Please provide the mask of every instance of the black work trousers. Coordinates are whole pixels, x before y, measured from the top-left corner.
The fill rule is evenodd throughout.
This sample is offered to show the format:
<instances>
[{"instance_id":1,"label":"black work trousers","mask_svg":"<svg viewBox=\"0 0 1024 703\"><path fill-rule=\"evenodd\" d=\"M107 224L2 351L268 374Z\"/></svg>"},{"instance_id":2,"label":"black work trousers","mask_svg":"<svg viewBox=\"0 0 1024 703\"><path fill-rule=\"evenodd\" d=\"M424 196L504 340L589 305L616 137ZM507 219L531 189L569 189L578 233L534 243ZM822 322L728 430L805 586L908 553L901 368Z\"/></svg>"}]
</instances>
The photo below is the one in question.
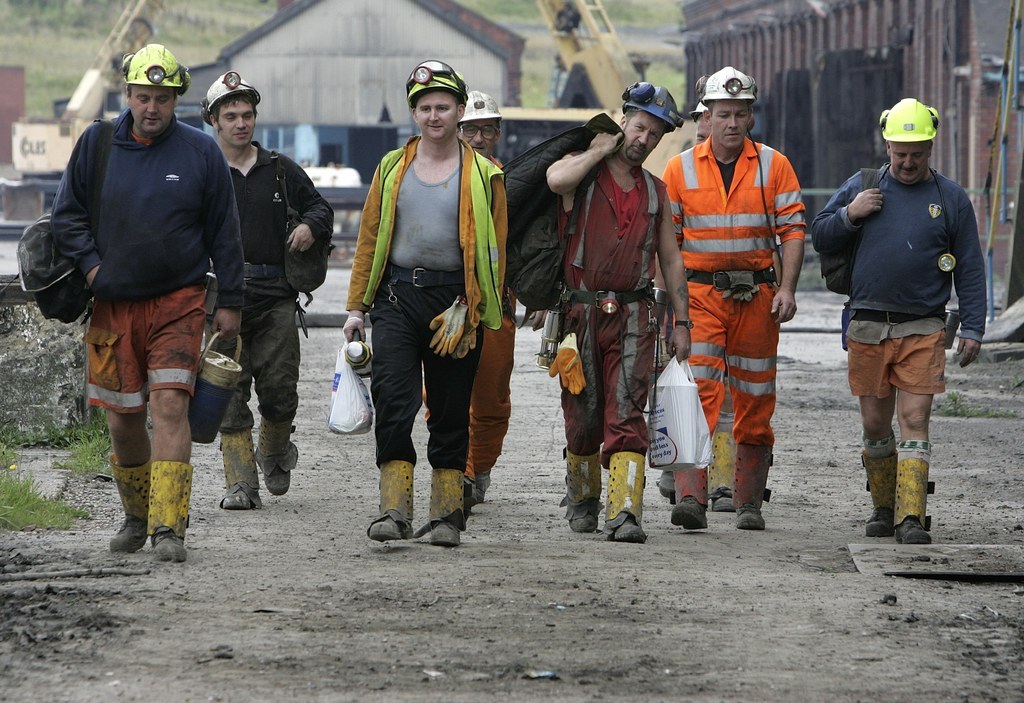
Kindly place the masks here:
<instances>
[{"instance_id":1,"label":"black work trousers","mask_svg":"<svg viewBox=\"0 0 1024 703\"><path fill-rule=\"evenodd\" d=\"M432 468L465 470L469 436L469 409L473 385L482 345L481 329L476 329L477 348L461 359L438 356L429 346L434 333L429 326L432 319L446 310L463 292L463 286L418 287L404 282L384 281L380 287L370 312L373 365L371 392L375 410L375 431L378 467L389 461L405 461L415 465L417 456L412 439L412 427L422 405L424 387L429 410L427 458Z\"/></svg>"}]
</instances>

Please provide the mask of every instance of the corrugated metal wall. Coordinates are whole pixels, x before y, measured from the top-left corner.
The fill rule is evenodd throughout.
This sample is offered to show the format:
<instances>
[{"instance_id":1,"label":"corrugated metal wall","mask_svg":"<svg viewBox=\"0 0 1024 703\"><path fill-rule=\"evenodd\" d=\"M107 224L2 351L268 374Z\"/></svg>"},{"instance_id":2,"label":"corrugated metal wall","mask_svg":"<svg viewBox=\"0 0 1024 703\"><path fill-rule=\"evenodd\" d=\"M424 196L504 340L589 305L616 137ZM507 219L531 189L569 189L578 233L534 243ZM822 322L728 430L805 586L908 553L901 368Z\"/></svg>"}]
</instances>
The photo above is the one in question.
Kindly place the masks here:
<instances>
[{"instance_id":1,"label":"corrugated metal wall","mask_svg":"<svg viewBox=\"0 0 1024 703\"><path fill-rule=\"evenodd\" d=\"M405 98L405 82L412 68L421 60L431 58L443 60L462 72L471 89L482 90L503 99L506 93L504 60L479 42L443 23L437 16L406 0L328 0L301 14L246 47L232 60L232 67L260 88L264 101L260 108L260 120L277 124L360 125L377 124L384 104L397 124L410 123Z\"/></svg>"}]
</instances>

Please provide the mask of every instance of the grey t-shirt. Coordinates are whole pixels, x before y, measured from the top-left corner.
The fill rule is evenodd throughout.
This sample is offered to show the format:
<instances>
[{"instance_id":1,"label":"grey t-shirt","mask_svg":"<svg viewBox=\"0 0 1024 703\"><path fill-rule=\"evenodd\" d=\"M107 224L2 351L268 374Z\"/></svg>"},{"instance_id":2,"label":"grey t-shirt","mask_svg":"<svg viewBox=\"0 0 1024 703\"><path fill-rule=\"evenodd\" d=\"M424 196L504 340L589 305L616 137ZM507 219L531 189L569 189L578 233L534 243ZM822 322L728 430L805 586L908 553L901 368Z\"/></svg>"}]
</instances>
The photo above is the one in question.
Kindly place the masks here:
<instances>
[{"instance_id":1,"label":"grey t-shirt","mask_svg":"<svg viewBox=\"0 0 1024 703\"><path fill-rule=\"evenodd\" d=\"M437 183L425 183L417 177L413 168L408 170L399 190L395 225L390 255L390 263L405 268L422 268L435 271L455 271L463 268L463 258L459 239L458 218L460 175L461 167L455 169L448 177Z\"/></svg>"}]
</instances>

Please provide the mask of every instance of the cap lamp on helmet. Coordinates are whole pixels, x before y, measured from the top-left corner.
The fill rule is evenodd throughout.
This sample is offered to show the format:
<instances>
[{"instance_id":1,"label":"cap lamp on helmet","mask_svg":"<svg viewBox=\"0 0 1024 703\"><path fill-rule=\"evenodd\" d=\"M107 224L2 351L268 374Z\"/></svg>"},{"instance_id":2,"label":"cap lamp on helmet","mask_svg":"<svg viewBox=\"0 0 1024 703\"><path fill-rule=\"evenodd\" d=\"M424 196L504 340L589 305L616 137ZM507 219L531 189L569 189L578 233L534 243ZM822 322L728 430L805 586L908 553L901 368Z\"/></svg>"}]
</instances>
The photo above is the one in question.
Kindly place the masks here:
<instances>
[{"instance_id":1,"label":"cap lamp on helmet","mask_svg":"<svg viewBox=\"0 0 1024 703\"><path fill-rule=\"evenodd\" d=\"M717 100L744 100L754 103L757 98L757 87L753 78L730 66L728 66L708 76L705 83L702 100L705 104Z\"/></svg>"},{"instance_id":2,"label":"cap lamp on helmet","mask_svg":"<svg viewBox=\"0 0 1024 703\"><path fill-rule=\"evenodd\" d=\"M217 105L227 99L244 98L248 100L254 108L258 105L261 99L260 93L251 85L244 81L236 71L228 71L213 82L207 92L206 96L200 103L202 116L205 122L212 125Z\"/></svg>"},{"instance_id":3,"label":"cap lamp on helmet","mask_svg":"<svg viewBox=\"0 0 1024 703\"><path fill-rule=\"evenodd\" d=\"M175 88L178 95L185 94L190 84L190 77L187 67L180 65L172 53L160 44L149 44L133 54L126 54L122 60L122 73L127 85L161 86Z\"/></svg>"},{"instance_id":4,"label":"cap lamp on helmet","mask_svg":"<svg viewBox=\"0 0 1024 703\"><path fill-rule=\"evenodd\" d=\"M414 108L419 94L429 91L442 90L455 95L459 104L466 104L468 97L468 90L465 82L461 75L447 64L436 60L429 60L421 63L414 69L406 83L407 99L410 108Z\"/></svg>"},{"instance_id":5,"label":"cap lamp on helmet","mask_svg":"<svg viewBox=\"0 0 1024 703\"><path fill-rule=\"evenodd\" d=\"M933 140L936 136L939 123L938 111L934 108L926 105L913 98L904 98L890 109L882 112L879 122L883 138L890 142L921 142Z\"/></svg>"},{"instance_id":6,"label":"cap lamp on helmet","mask_svg":"<svg viewBox=\"0 0 1024 703\"><path fill-rule=\"evenodd\" d=\"M622 109L626 112L631 109L641 110L650 114L665 122L668 127L666 132L672 131L683 124L683 119L679 113L674 99L666 88L646 82L638 82L628 87L621 96L624 101Z\"/></svg>"}]
</instances>

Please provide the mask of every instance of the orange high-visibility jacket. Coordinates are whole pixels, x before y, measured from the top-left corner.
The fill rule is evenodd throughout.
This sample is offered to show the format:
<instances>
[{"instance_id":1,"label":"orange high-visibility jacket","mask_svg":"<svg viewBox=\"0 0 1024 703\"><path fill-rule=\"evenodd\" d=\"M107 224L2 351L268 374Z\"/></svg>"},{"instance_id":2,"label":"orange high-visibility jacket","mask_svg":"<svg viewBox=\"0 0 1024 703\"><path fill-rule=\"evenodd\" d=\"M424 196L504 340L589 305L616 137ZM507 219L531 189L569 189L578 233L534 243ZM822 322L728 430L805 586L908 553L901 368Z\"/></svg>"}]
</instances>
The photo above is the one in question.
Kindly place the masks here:
<instances>
[{"instance_id":1,"label":"orange high-visibility jacket","mask_svg":"<svg viewBox=\"0 0 1024 703\"><path fill-rule=\"evenodd\" d=\"M780 242L805 237L804 207L798 181L788 158L770 147L747 140L736 164L730 192L726 192L709 140L675 156L668 162L663 176L671 203L674 225L685 267L690 270L707 271L740 270L763 270L772 266L776 243L772 230Z\"/></svg>"}]
</instances>

